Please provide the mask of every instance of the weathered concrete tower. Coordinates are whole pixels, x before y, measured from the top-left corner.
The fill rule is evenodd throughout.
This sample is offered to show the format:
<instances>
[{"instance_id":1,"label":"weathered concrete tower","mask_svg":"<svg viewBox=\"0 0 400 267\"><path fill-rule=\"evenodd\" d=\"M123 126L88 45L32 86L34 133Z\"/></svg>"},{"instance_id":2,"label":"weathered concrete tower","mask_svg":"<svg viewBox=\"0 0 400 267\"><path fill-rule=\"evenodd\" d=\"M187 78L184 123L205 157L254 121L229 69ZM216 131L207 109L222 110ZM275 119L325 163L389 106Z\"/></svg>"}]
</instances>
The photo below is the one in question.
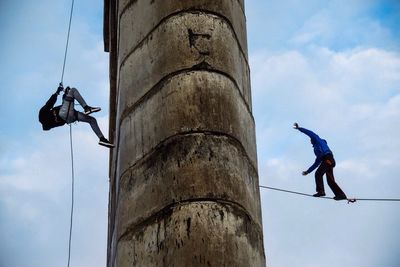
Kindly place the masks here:
<instances>
[{"instance_id":1,"label":"weathered concrete tower","mask_svg":"<svg viewBox=\"0 0 400 267\"><path fill-rule=\"evenodd\" d=\"M111 82L110 113L110 137L117 145L111 154L110 177L108 267L155 266L176 267L199 266L237 266L252 267L265 266L258 181L254 121L252 116L244 7L244 0L105 0L105 49L110 52L110 78Z\"/></svg>"}]
</instances>

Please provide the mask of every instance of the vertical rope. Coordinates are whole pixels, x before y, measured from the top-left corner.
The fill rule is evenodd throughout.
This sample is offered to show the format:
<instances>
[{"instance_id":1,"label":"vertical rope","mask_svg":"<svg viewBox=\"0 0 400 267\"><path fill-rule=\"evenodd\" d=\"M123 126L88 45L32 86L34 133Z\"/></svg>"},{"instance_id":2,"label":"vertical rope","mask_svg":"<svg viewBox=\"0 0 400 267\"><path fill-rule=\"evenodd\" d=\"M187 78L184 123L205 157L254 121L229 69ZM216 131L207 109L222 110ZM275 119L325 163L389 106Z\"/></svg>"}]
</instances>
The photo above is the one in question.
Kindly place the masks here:
<instances>
[{"instance_id":1,"label":"vertical rope","mask_svg":"<svg viewBox=\"0 0 400 267\"><path fill-rule=\"evenodd\" d=\"M73 221L74 201L74 164L73 147L72 128L72 124L69 124L70 130L70 145L71 165L71 175L72 179L71 184L71 203L70 222L69 239L68 258L68 262L67 266L69 267L70 265L71 246L72 242L72 231Z\"/></svg>"},{"instance_id":2,"label":"vertical rope","mask_svg":"<svg viewBox=\"0 0 400 267\"><path fill-rule=\"evenodd\" d=\"M72 22L72 18L74 6L74 0L72 0L70 15L69 22L68 30L67 34L66 45L65 49L63 65L61 77L61 85L63 82L64 74L66 62L68 49L69 44L70 32Z\"/></svg>"},{"instance_id":3,"label":"vertical rope","mask_svg":"<svg viewBox=\"0 0 400 267\"><path fill-rule=\"evenodd\" d=\"M71 165L71 202L70 223L69 235L68 256L68 261L67 266L69 267L70 265L71 252L72 236L73 217L74 203L74 167L73 146L72 130L72 126L73 125L69 124L70 130L69 132L70 136L70 143ZM72 20L73 13L74 7L74 0L72 0L70 13L69 20L66 42L62 71L60 82L60 85L64 84L63 83L65 69L68 50Z\"/></svg>"}]
</instances>

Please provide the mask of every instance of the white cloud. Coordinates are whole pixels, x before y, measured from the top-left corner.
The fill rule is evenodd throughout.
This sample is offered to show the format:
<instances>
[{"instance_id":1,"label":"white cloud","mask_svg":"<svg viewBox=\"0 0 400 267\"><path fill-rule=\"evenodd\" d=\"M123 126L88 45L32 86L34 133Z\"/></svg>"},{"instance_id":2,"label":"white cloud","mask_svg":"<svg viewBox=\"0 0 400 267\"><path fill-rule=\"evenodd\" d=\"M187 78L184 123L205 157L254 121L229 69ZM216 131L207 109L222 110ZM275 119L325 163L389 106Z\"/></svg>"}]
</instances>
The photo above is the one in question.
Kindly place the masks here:
<instances>
[{"instance_id":1,"label":"white cloud","mask_svg":"<svg viewBox=\"0 0 400 267\"><path fill-rule=\"evenodd\" d=\"M255 110L269 108L270 119L279 118L280 122L283 116L294 116L300 114L301 118L307 113L320 121L329 118L329 124L342 124L357 115L347 116L347 114L358 107L364 106L372 107L377 104L382 105L400 93L400 55L376 49L356 49L344 52L334 52L325 48L316 47L305 53L297 51L290 51L279 54L268 55L261 52L251 57L252 67L252 84L253 94L258 97L253 97ZM396 112L391 103L391 112ZM346 116L340 116L344 112Z\"/></svg>"},{"instance_id":2,"label":"white cloud","mask_svg":"<svg viewBox=\"0 0 400 267\"><path fill-rule=\"evenodd\" d=\"M371 16L371 12L375 7L376 3L373 1L354 1L348 2L345 6L341 0L330 0L325 3L325 6L316 11L314 14L304 21L301 26L293 35L290 41L293 45L297 45L317 44L321 46L327 46L336 50L340 49L353 47L361 45L369 47L373 46L378 47L385 45L392 44L392 34L390 30L381 24L378 17Z\"/></svg>"},{"instance_id":3,"label":"white cloud","mask_svg":"<svg viewBox=\"0 0 400 267\"><path fill-rule=\"evenodd\" d=\"M68 125L48 132L42 132L31 137L34 144L27 144L22 147L24 151L2 152L0 159L0 190L1 194L0 205L1 212L7 219L3 220L1 230L4 242L2 256L10 265L29 266L14 247L25 246L29 252L26 256L31 263L48 262L40 266L59 266L64 264L65 247L68 237L71 185L71 168ZM73 247L74 247L73 258L80 258L79 264L93 264L100 261L104 263L106 255L107 212L108 190L108 149L97 145L98 140L88 124L79 123L73 126L74 162L75 166L75 207ZM103 117L98 120L103 131L107 131L107 117ZM20 241L13 239L15 235L31 236L30 241ZM5 251L11 251L10 255L4 255ZM96 261L89 260L96 257Z\"/></svg>"}]
</instances>

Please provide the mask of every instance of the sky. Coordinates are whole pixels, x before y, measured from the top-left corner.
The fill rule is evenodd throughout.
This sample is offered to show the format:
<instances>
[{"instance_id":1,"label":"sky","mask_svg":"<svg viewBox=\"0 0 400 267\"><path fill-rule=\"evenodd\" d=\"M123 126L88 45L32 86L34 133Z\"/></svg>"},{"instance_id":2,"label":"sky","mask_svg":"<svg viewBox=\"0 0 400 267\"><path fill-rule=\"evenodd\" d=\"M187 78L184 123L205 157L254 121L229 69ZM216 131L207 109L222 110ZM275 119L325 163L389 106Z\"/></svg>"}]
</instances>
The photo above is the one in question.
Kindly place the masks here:
<instances>
[{"instance_id":1,"label":"sky","mask_svg":"<svg viewBox=\"0 0 400 267\"><path fill-rule=\"evenodd\" d=\"M309 138L291 128L294 122L314 131L327 140L337 162L335 173L336 180L349 197L364 198L400 198L399 188L400 112L400 2L396 0L245 0L252 89L253 109L256 125L259 177L261 185L313 194L315 190L314 175L300 175L315 161ZM67 261L69 225L71 172L68 125L44 133L37 119L37 112L60 82L70 4L68 0L6 1L0 0L0 32L2 47L0 51L0 115L0 267L65 266ZM268 267L382 267L400 267L400 204L395 202L374 202L360 201L355 204L319 199L260 189L266 259ZM72 125L75 163L75 206L71 266L80 267L105 266L106 258L108 187L108 150L98 145L97 138L87 124L80 123ZM76 1L64 82L79 88L89 105L102 106L102 111L95 114L103 133L108 134L108 54L104 52L102 35L103 1L99 0ZM326 184L327 196L334 196Z\"/></svg>"}]
</instances>

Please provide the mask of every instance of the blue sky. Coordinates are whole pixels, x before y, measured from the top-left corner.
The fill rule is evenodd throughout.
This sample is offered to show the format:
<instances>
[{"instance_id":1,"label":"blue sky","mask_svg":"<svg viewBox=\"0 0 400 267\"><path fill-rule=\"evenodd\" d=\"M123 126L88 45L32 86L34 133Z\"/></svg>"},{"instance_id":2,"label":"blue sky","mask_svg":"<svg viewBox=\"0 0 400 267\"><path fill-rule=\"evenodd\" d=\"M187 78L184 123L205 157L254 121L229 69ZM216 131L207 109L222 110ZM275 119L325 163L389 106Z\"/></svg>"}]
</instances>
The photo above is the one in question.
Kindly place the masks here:
<instances>
[{"instance_id":1,"label":"blue sky","mask_svg":"<svg viewBox=\"0 0 400 267\"><path fill-rule=\"evenodd\" d=\"M400 2L395 0L326 0L246 0L247 27L252 83L253 107L256 123L260 184L313 194L315 185L313 175L302 177L301 172L310 166L314 158L308 139L290 127L296 121L327 139L337 161L335 172L337 182L349 196L364 198L400 198L399 188L400 108ZM56 87L60 80L70 1L28 0L0 1L0 29L2 45L0 52L0 96L4 103L0 107L0 237L0 267L63 266L67 259L70 199L69 130L67 126L43 133L37 119L37 111ZM268 267L354 267L399 266L400 225L400 206L396 203L359 202L353 205L292 195L261 189L264 235ZM97 145L97 139L86 124L77 124L73 126L75 151L76 197L72 259L72 266L105 266L108 192L108 150ZM95 115L102 130L107 134L108 120L108 55L103 52L102 29L103 0L76 1L69 54L64 82L80 89L89 104L102 106L103 110ZM327 186L327 195L333 195Z\"/></svg>"}]
</instances>

